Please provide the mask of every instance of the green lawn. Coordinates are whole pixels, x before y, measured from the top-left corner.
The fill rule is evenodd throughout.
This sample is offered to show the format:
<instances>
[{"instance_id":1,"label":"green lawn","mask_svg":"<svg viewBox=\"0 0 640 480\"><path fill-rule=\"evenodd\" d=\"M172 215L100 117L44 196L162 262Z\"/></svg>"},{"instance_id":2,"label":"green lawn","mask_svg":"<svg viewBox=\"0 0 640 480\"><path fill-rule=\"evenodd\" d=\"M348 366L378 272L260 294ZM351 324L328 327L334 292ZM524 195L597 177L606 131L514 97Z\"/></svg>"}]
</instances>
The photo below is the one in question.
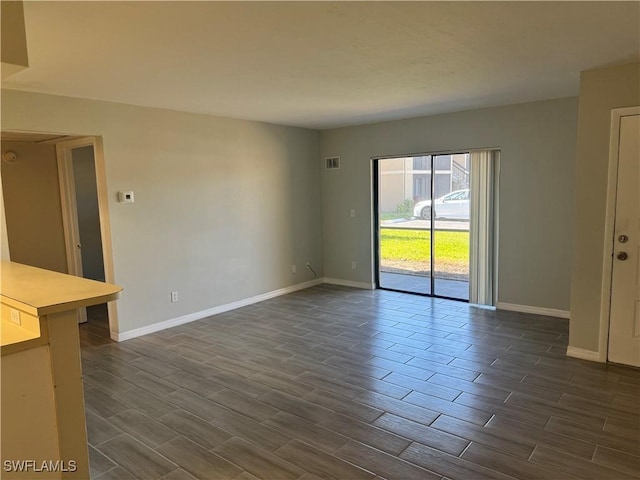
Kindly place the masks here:
<instances>
[{"instance_id":1,"label":"green lawn","mask_svg":"<svg viewBox=\"0 0 640 480\"><path fill-rule=\"evenodd\" d=\"M430 261L430 232L413 230L382 228L380 235L380 252L383 265L407 265L416 264L416 270L423 270ZM469 231L435 231L435 261L439 269L449 270L453 272L461 272L468 271L469 257Z\"/></svg>"}]
</instances>

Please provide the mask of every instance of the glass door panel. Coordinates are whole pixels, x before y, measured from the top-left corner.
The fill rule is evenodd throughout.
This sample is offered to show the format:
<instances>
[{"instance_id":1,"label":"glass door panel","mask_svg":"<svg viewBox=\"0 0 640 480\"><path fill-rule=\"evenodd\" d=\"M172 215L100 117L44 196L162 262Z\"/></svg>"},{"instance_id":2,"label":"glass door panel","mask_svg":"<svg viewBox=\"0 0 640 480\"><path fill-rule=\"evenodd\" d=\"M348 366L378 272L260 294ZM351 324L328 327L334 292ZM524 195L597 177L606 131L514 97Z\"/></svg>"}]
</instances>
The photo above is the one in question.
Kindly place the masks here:
<instances>
[{"instance_id":1,"label":"glass door panel","mask_svg":"<svg viewBox=\"0 0 640 480\"><path fill-rule=\"evenodd\" d=\"M436 167L436 174L443 178L446 173L450 182L446 193L438 196L438 183L436 182L436 197L433 202L434 222L434 252L433 259L434 295L439 296L464 300L469 300L469 253L470 195L470 156L467 152L462 154L442 155L434 156L434 163Z\"/></svg>"},{"instance_id":2,"label":"glass door panel","mask_svg":"<svg viewBox=\"0 0 640 480\"><path fill-rule=\"evenodd\" d=\"M401 157L378 160L378 279L379 287L394 290L423 294L431 294L431 244L430 221L424 212L425 218L418 212L416 217L416 207L431 197L431 157Z\"/></svg>"}]
</instances>

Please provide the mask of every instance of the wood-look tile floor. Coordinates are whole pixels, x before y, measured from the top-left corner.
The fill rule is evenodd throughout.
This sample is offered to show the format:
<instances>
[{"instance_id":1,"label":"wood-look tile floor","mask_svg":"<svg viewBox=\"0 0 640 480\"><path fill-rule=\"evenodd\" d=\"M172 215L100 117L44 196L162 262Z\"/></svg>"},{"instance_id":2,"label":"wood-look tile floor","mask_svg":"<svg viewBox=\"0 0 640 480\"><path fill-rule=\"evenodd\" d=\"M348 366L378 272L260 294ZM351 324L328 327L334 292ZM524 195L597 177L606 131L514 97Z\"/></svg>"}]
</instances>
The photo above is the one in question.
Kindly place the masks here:
<instances>
[{"instance_id":1,"label":"wood-look tile floor","mask_svg":"<svg viewBox=\"0 0 640 480\"><path fill-rule=\"evenodd\" d=\"M103 326L90 322L81 327L84 379L92 479L292 479L452 479L640 479L640 370L620 366L596 364L565 357L569 323L561 319L480 309L461 303L379 290L369 291L323 285L125 342L109 343Z\"/></svg>"}]
</instances>

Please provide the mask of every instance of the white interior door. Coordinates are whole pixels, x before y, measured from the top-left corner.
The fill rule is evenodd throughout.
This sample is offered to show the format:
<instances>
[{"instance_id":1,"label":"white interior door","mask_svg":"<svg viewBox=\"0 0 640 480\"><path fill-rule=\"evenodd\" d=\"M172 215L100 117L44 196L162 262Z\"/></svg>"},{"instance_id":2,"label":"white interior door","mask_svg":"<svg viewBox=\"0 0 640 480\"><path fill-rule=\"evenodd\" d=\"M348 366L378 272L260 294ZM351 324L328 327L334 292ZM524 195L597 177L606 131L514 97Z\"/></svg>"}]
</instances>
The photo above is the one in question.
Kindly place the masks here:
<instances>
[{"instance_id":1,"label":"white interior door","mask_svg":"<svg viewBox=\"0 0 640 480\"><path fill-rule=\"evenodd\" d=\"M618 167L615 217L610 319L608 359L612 362L636 366L640 366L640 192L640 115L620 116L618 156Z\"/></svg>"},{"instance_id":2,"label":"white interior door","mask_svg":"<svg viewBox=\"0 0 640 480\"><path fill-rule=\"evenodd\" d=\"M77 204L74 181L72 154L72 148L79 146L84 146L88 140L75 140L68 142L60 142L56 144L56 148L61 199L63 223L67 258L67 262L68 274L83 277L82 262L82 254L78 222ZM87 322L87 314L86 307L82 307L78 309L78 322L83 323Z\"/></svg>"}]
</instances>

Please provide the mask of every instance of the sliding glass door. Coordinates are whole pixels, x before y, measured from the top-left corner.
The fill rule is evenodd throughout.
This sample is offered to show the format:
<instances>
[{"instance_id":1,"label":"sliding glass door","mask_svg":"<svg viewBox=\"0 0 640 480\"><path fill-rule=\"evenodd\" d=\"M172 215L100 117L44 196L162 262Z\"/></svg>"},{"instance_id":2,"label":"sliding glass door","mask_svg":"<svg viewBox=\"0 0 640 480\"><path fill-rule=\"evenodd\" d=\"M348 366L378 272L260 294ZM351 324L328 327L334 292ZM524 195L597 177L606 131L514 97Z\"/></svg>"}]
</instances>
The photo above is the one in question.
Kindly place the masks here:
<instances>
[{"instance_id":1,"label":"sliding glass door","mask_svg":"<svg viewBox=\"0 0 640 480\"><path fill-rule=\"evenodd\" d=\"M470 155L464 152L457 154L412 156L380 159L375 161L375 175L377 212L377 284L379 288L464 300L469 300L469 235L471 190Z\"/></svg>"}]
</instances>

